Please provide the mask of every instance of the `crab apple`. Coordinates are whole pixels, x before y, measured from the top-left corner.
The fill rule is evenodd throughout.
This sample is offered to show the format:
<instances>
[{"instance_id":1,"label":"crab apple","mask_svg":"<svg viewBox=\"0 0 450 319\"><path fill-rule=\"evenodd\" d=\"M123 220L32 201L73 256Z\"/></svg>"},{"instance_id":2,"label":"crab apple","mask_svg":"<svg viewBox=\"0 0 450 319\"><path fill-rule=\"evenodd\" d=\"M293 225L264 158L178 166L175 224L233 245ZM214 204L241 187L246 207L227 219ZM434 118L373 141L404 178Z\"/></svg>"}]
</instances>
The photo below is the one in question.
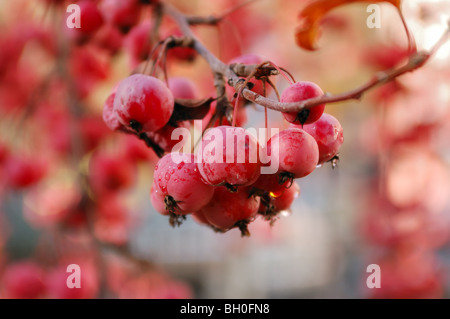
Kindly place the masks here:
<instances>
[{"instance_id":1,"label":"crab apple","mask_svg":"<svg viewBox=\"0 0 450 319\"><path fill-rule=\"evenodd\" d=\"M115 156L108 154L97 153L92 156L89 166L89 179L90 185L94 193L100 196L103 196L123 190L131 186L135 179L135 170L131 162L124 156Z\"/></svg>"},{"instance_id":2,"label":"crab apple","mask_svg":"<svg viewBox=\"0 0 450 319\"><path fill-rule=\"evenodd\" d=\"M105 102L103 108L102 116L103 120L106 125L110 130L115 131L129 132L129 130L121 123L120 123L116 114L114 111L114 104L115 94L116 96L115 89L108 97Z\"/></svg>"},{"instance_id":3,"label":"crab apple","mask_svg":"<svg viewBox=\"0 0 450 319\"><path fill-rule=\"evenodd\" d=\"M274 206L275 211L280 211L289 209L294 201L300 194L300 188L298 184L294 182L294 183L279 196L274 197L272 202L273 208Z\"/></svg>"},{"instance_id":4,"label":"crab apple","mask_svg":"<svg viewBox=\"0 0 450 319\"><path fill-rule=\"evenodd\" d=\"M307 124L303 126L303 129L313 137L316 141L318 145L319 149L319 165L330 160L337 155L340 148L343 143L344 139L343 134L343 129L341 125L337 119L331 115L324 112L321 117L315 122L311 124Z\"/></svg>"},{"instance_id":5,"label":"crab apple","mask_svg":"<svg viewBox=\"0 0 450 319\"><path fill-rule=\"evenodd\" d=\"M28 156L17 154L11 154L5 162L4 166L5 178L9 186L14 189L22 189L30 186L35 184L41 180L46 174L48 170L48 163L44 162L43 158L32 158Z\"/></svg>"},{"instance_id":6,"label":"crab apple","mask_svg":"<svg viewBox=\"0 0 450 319\"><path fill-rule=\"evenodd\" d=\"M116 26L108 23L103 26L96 34L94 40L96 45L113 55L119 52L123 45L124 38L122 34Z\"/></svg>"},{"instance_id":7,"label":"crab apple","mask_svg":"<svg viewBox=\"0 0 450 319\"><path fill-rule=\"evenodd\" d=\"M6 266L3 275L3 291L6 298L19 299L33 299L43 297L46 291L45 282L45 274L42 268L32 260L25 260L16 262Z\"/></svg>"},{"instance_id":8,"label":"crab apple","mask_svg":"<svg viewBox=\"0 0 450 319\"><path fill-rule=\"evenodd\" d=\"M192 219L199 224L204 225L210 226L210 224L205 216L201 210L194 212L191 215Z\"/></svg>"},{"instance_id":9,"label":"crab apple","mask_svg":"<svg viewBox=\"0 0 450 319\"><path fill-rule=\"evenodd\" d=\"M139 18L141 11L141 7L138 0L102 0L100 5L100 9L107 22L112 24L119 28L123 33L127 33L131 27L135 25Z\"/></svg>"},{"instance_id":10,"label":"crab apple","mask_svg":"<svg viewBox=\"0 0 450 319\"><path fill-rule=\"evenodd\" d=\"M172 77L168 79L168 86L172 93L175 99L196 99L198 95L197 89L194 83L189 79L185 77Z\"/></svg>"},{"instance_id":11,"label":"crab apple","mask_svg":"<svg viewBox=\"0 0 450 319\"><path fill-rule=\"evenodd\" d=\"M104 121L108 128L114 131L116 130L120 130L123 126L118 120L116 115L114 112L114 106L115 92L114 92L109 95L104 104L103 108L102 117Z\"/></svg>"},{"instance_id":12,"label":"crab apple","mask_svg":"<svg viewBox=\"0 0 450 319\"><path fill-rule=\"evenodd\" d=\"M197 155L199 158L198 168L202 177L208 184L215 185L225 185L231 189L237 186L247 186L252 184L257 180L260 175L261 164L259 160L260 148L258 141L242 127L222 126L207 130L202 139L202 143Z\"/></svg>"},{"instance_id":13,"label":"crab apple","mask_svg":"<svg viewBox=\"0 0 450 319\"><path fill-rule=\"evenodd\" d=\"M289 210L291 206L295 199L299 196L300 192L300 188L297 183L293 182L291 186L278 195L271 193L266 193L261 196L261 203L259 209L259 214L263 215L266 220L274 221L274 217L282 211Z\"/></svg>"},{"instance_id":14,"label":"crab apple","mask_svg":"<svg viewBox=\"0 0 450 319\"><path fill-rule=\"evenodd\" d=\"M203 182L197 167L195 155L182 153L170 153L162 157L155 166L154 177L154 189L161 192L159 198L163 196L166 204L166 210L170 211L178 208L175 212L186 213L191 213L198 210L209 202L214 193L214 187Z\"/></svg>"},{"instance_id":15,"label":"crab apple","mask_svg":"<svg viewBox=\"0 0 450 319\"><path fill-rule=\"evenodd\" d=\"M69 58L68 67L71 76L74 80L75 91L79 98L85 98L93 91L93 87L102 81L106 80L110 73L110 65L107 61L106 53L102 51L99 47L93 45L78 47L71 50Z\"/></svg>"},{"instance_id":16,"label":"crab apple","mask_svg":"<svg viewBox=\"0 0 450 319\"><path fill-rule=\"evenodd\" d=\"M176 145L181 148L187 140L183 139L179 142L179 139L172 138L172 134L176 128L181 128L188 129L190 123L186 121L181 121L175 126L169 123L160 129L154 132L148 132L147 135L151 140L155 144L159 146L163 151L167 152L171 152Z\"/></svg>"},{"instance_id":17,"label":"crab apple","mask_svg":"<svg viewBox=\"0 0 450 319\"><path fill-rule=\"evenodd\" d=\"M128 53L129 57L132 67L136 67L140 63L148 58L151 50L152 45L150 39L150 34L154 24L149 20L147 20L142 22L138 25L132 28L125 38L124 43L124 49Z\"/></svg>"},{"instance_id":18,"label":"crab apple","mask_svg":"<svg viewBox=\"0 0 450 319\"><path fill-rule=\"evenodd\" d=\"M294 178L300 178L308 175L314 171L318 163L319 157L319 152L318 145L314 138L303 130L299 128L292 128L292 127L278 133L269 139L267 146L267 152L271 157L276 156L279 166L278 171L283 177ZM272 154L272 150L278 149L278 154Z\"/></svg>"},{"instance_id":19,"label":"crab apple","mask_svg":"<svg viewBox=\"0 0 450 319\"><path fill-rule=\"evenodd\" d=\"M159 213L163 215L170 215L170 213L168 209L166 209L165 196L155 185L155 183L153 183L153 184L150 191L150 199L153 206L155 210ZM178 207L173 207L174 213L182 213L179 209Z\"/></svg>"},{"instance_id":20,"label":"crab apple","mask_svg":"<svg viewBox=\"0 0 450 319\"><path fill-rule=\"evenodd\" d=\"M278 196L291 186L290 181L283 179L283 176L278 173L273 174L261 174L259 178L250 186L257 190L267 192L273 194L274 196Z\"/></svg>"},{"instance_id":21,"label":"crab apple","mask_svg":"<svg viewBox=\"0 0 450 319\"><path fill-rule=\"evenodd\" d=\"M324 94L321 88L316 84L312 82L304 81L300 81L291 85L286 89L283 92L280 98L280 102L298 102L323 95ZM307 109L304 109L299 112L284 112L282 113L284 117L288 122L296 124L310 124L316 121L320 118L323 113L325 108L325 104L321 104Z\"/></svg>"},{"instance_id":22,"label":"crab apple","mask_svg":"<svg viewBox=\"0 0 450 319\"><path fill-rule=\"evenodd\" d=\"M120 123L131 130L139 132L153 132L163 127L169 120L174 108L174 99L172 94L165 84L160 80L154 77L141 74L133 74L120 82L117 88L114 103L114 111Z\"/></svg>"},{"instance_id":23,"label":"crab apple","mask_svg":"<svg viewBox=\"0 0 450 319\"><path fill-rule=\"evenodd\" d=\"M209 203L198 212L205 217L209 224L224 232L236 227L240 229L243 236L248 236L247 224L253 220L257 213L260 203L260 198L256 196L251 196L250 188L246 187L239 188L236 192L231 192L226 187L220 186L215 188L213 196Z\"/></svg>"},{"instance_id":24,"label":"crab apple","mask_svg":"<svg viewBox=\"0 0 450 319\"><path fill-rule=\"evenodd\" d=\"M95 2L87 0L82 0L77 3L80 8L80 28L76 28L84 35L90 35L100 29L103 24L104 20L102 14L97 6Z\"/></svg>"}]
</instances>

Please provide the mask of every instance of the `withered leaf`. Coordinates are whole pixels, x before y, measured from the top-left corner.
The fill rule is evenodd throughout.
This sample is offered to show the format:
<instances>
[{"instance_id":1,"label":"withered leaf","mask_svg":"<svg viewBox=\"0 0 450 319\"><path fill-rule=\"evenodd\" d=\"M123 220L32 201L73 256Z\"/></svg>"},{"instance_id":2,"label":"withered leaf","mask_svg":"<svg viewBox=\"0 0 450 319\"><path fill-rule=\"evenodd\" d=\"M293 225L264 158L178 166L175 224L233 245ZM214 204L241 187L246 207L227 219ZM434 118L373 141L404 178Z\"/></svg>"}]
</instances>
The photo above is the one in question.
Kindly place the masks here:
<instances>
[{"instance_id":1,"label":"withered leaf","mask_svg":"<svg viewBox=\"0 0 450 319\"><path fill-rule=\"evenodd\" d=\"M295 32L295 36L297 45L304 49L313 51L317 49L316 44L319 34L320 23L323 17L330 11L337 7L348 4L359 2L371 3L388 2L395 6L400 11L401 0L314 0L304 8L302 10L299 15L299 25Z\"/></svg>"}]
</instances>

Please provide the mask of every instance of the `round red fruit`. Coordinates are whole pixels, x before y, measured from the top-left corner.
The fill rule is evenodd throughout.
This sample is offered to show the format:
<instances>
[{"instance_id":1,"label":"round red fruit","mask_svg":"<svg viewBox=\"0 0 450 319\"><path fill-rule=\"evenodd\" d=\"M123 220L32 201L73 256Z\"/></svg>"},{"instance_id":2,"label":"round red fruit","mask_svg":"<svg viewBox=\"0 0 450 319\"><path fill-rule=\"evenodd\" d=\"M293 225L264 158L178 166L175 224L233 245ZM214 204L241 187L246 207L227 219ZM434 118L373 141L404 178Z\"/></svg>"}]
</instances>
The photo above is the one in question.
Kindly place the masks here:
<instances>
[{"instance_id":1,"label":"round red fruit","mask_svg":"<svg viewBox=\"0 0 450 319\"><path fill-rule=\"evenodd\" d=\"M284 90L280 98L280 102L298 102L323 95L324 94L322 90L319 86L314 83L306 81L300 81L293 84ZM296 124L308 124L312 123L316 121L320 118L323 113L325 108L325 104L321 104L307 109L304 109L299 112L286 112L282 113L284 117L288 122Z\"/></svg>"},{"instance_id":2,"label":"round red fruit","mask_svg":"<svg viewBox=\"0 0 450 319\"><path fill-rule=\"evenodd\" d=\"M154 186L155 190L160 192L165 199L165 203L169 205L168 210L172 208L176 208L186 213L191 213L198 210L208 203L213 195L214 189L211 185L208 185L203 182L200 174L197 168L196 159L193 154L177 153L170 153L162 157L155 166L154 177ZM175 207L170 207L171 203Z\"/></svg>"},{"instance_id":3,"label":"round red fruit","mask_svg":"<svg viewBox=\"0 0 450 319\"><path fill-rule=\"evenodd\" d=\"M174 98L181 99L196 99L198 94L197 89L194 83L189 79L185 77L173 77L168 79L168 86L172 93L174 97Z\"/></svg>"},{"instance_id":4,"label":"round red fruit","mask_svg":"<svg viewBox=\"0 0 450 319\"><path fill-rule=\"evenodd\" d=\"M114 110L120 123L134 131L141 132L153 132L163 127L169 120L174 108L174 99L172 94L165 84L157 78L141 74L135 74L126 78L118 85L114 102Z\"/></svg>"},{"instance_id":5,"label":"round red fruit","mask_svg":"<svg viewBox=\"0 0 450 319\"><path fill-rule=\"evenodd\" d=\"M117 117L114 112L114 106L115 92L114 92L109 95L104 104L102 116L104 121L108 128L114 131L119 130L124 126L118 121Z\"/></svg>"},{"instance_id":6,"label":"round red fruit","mask_svg":"<svg viewBox=\"0 0 450 319\"><path fill-rule=\"evenodd\" d=\"M232 228L237 227L241 229L243 235L248 235L248 231L246 230L246 226L257 214L260 203L260 197L250 195L250 189L246 187L240 188L235 192L231 192L226 188L221 186L215 188L213 197L210 202L198 212L204 216L207 219L208 223L220 230L227 231Z\"/></svg>"},{"instance_id":7,"label":"round red fruit","mask_svg":"<svg viewBox=\"0 0 450 319\"><path fill-rule=\"evenodd\" d=\"M202 143L197 155L199 159L198 167L201 175L208 184L214 185L243 186L251 185L257 180L260 175L261 164L259 160L259 144L256 139L242 127L220 126L209 130L203 135Z\"/></svg>"},{"instance_id":8,"label":"round red fruit","mask_svg":"<svg viewBox=\"0 0 450 319\"><path fill-rule=\"evenodd\" d=\"M87 35L96 32L103 24L103 17L97 6L94 2L85 0L77 2L80 9L80 27L79 29L82 33Z\"/></svg>"},{"instance_id":9,"label":"round red fruit","mask_svg":"<svg viewBox=\"0 0 450 319\"><path fill-rule=\"evenodd\" d=\"M286 189L290 187L291 183L287 180L283 180L282 175L281 177L279 172L274 174L261 174L254 184L251 185L253 188L274 194L275 197L283 193Z\"/></svg>"},{"instance_id":10,"label":"round red fruit","mask_svg":"<svg viewBox=\"0 0 450 319\"><path fill-rule=\"evenodd\" d=\"M147 20L142 22L138 25L132 28L125 38L124 43L125 44L124 49L128 52L130 60L132 67L136 67L139 63L146 60L149 56L151 49L152 45L150 40L150 36L153 24L150 20Z\"/></svg>"},{"instance_id":11,"label":"round red fruit","mask_svg":"<svg viewBox=\"0 0 450 319\"><path fill-rule=\"evenodd\" d=\"M333 157L337 155L340 148L343 143L344 139L343 134L343 129L341 125L337 119L331 115L326 113L323 113L319 120L311 124L305 125L304 124L303 129L313 137L316 141L318 145L319 149L319 164L321 164L332 159Z\"/></svg>"},{"instance_id":12,"label":"round red fruit","mask_svg":"<svg viewBox=\"0 0 450 319\"><path fill-rule=\"evenodd\" d=\"M133 26L134 26L139 19L141 8L139 4L139 0L129 0L125 1L121 0L102 0L100 7L104 16L106 21L116 26L124 32L126 32Z\"/></svg>"},{"instance_id":13,"label":"round red fruit","mask_svg":"<svg viewBox=\"0 0 450 319\"><path fill-rule=\"evenodd\" d=\"M300 178L308 175L317 167L319 156L319 151L317 143L314 138L303 130L298 128L288 128L273 136L267 143L267 151L272 161L278 159L278 170L280 174L290 178Z\"/></svg>"},{"instance_id":14,"label":"round red fruit","mask_svg":"<svg viewBox=\"0 0 450 319\"><path fill-rule=\"evenodd\" d=\"M162 128L154 132L146 133L152 142L161 148L164 152L179 151L174 149L175 146L181 149L187 140L181 136L176 138L171 136L177 128L184 129L188 130L189 124L186 120L185 122L179 122L176 127L168 123Z\"/></svg>"}]
</instances>

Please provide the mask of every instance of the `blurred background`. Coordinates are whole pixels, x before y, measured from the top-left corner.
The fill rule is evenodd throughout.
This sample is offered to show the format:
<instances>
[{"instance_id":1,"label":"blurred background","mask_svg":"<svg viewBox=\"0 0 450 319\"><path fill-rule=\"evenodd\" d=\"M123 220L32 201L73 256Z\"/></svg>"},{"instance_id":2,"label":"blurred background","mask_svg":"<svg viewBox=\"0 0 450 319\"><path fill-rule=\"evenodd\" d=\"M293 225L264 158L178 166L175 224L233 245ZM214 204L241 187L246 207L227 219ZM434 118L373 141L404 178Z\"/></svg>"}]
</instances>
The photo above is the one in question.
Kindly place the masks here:
<instances>
[{"instance_id":1,"label":"blurred background","mask_svg":"<svg viewBox=\"0 0 450 319\"><path fill-rule=\"evenodd\" d=\"M159 19L154 4L128 0L69 1L59 0L0 0L0 297L5 298L447 298L450 293L450 201L450 79L450 41L446 42L424 67L369 92L361 100L326 105L326 112L335 116L345 130L338 166L324 165L305 178L297 180L302 193L272 227L259 218L249 225L251 237L242 239L237 229L219 234L189 218L178 227L170 227L167 217L157 213L151 204L149 194L157 155L136 137L110 130L103 121L103 106L118 82L145 64L155 41L180 32L167 16ZM365 83L377 72L406 62L407 37L397 12L389 3L380 3L381 28L367 28L367 3L357 3L332 10L322 21L319 50L310 53L296 46L294 36L300 10L308 1L278 1L258 0L229 13L217 26L197 25L192 28L204 44L224 62L247 53L256 54L287 69L296 79L315 82L327 93L341 93ZM430 50L444 32L450 17L450 2L410 0L403 3L403 14L420 50ZM189 49L173 49L166 58L168 77L184 77L192 81L198 98L215 96L213 76L206 62ZM193 1L168 1L187 15L220 15L244 2L235 0ZM83 8L94 4L99 15L82 22L82 29L67 29L67 5L77 2ZM262 106L246 105L243 127L264 127L264 112ZM81 266L81 289L68 289L66 266L75 263ZM367 289L367 266L378 263L381 270L381 289ZM287 128L280 113L269 111L269 127ZM281 93L289 84L282 76L273 79ZM162 78L164 72L158 68L156 74Z\"/></svg>"}]
</instances>

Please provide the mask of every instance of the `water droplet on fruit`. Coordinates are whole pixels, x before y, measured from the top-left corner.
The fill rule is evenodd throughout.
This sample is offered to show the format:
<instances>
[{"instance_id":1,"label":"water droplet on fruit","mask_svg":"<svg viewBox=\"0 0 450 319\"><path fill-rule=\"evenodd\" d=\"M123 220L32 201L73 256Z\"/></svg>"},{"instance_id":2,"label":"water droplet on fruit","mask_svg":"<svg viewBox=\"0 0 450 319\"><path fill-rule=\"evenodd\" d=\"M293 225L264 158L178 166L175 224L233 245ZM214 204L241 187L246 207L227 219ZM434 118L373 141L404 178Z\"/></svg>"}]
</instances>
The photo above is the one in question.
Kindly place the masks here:
<instances>
[{"instance_id":1,"label":"water droplet on fruit","mask_svg":"<svg viewBox=\"0 0 450 319\"><path fill-rule=\"evenodd\" d=\"M288 210L284 210L280 211L280 213L279 214L284 217L288 217L293 214L292 213L292 212L289 208Z\"/></svg>"}]
</instances>

